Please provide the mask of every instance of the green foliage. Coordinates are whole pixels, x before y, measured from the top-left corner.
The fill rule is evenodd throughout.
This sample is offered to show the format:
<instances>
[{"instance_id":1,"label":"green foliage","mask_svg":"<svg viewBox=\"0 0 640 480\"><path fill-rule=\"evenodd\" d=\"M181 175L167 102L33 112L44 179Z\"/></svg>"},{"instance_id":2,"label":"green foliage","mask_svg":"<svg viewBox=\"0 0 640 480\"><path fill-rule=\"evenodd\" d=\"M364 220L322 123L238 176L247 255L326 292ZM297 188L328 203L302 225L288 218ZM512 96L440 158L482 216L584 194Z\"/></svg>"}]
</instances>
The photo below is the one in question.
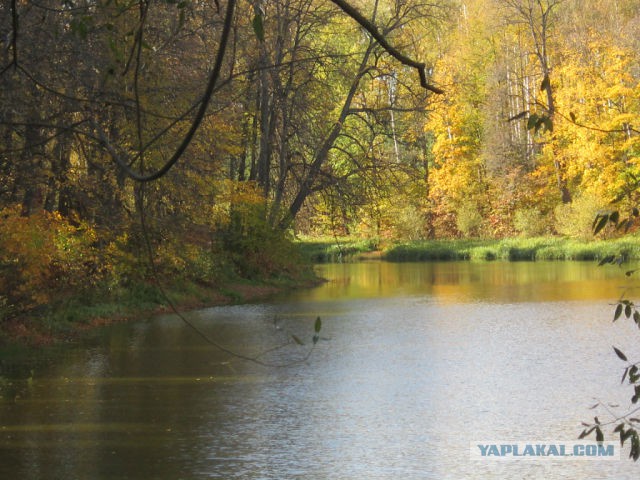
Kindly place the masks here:
<instances>
[{"instance_id":1,"label":"green foliage","mask_svg":"<svg viewBox=\"0 0 640 480\"><path fill-rule=\"evenodd\" d=\"M593 221L599 211L608 206L606 202L598 196L587 194L583 194L574 199L572 203L558 205L555 210L555 226L558 233L574 238L584 240L591 238L593 230Z\"/></svg>"},{"instance_id":2,"label":"green foliage","mask_svg":"<svg viewBox=\"0 0 640 480\"><path fill-rule=\"evenodd\" d=\"M439 261L468 260L470 257L470 247L483 245L481 243L472 241L450 240L452 241L434 241L402 242L391 247L383 253L383 259L391 261Z\"/></svg>"},{"instance_id":3,"label":"green foliage","mask_svg":"<svg viewBox=\"0 0 640 480\"><path fill-rule=\"evenodd\" d=\"M527 124L527 129L532 130L537 133L540 130L544 131L553 132L553 120L546 115L531 114L528 119ZM546 87L548 89L548 83L549 77L545 75ZM545 86L544 81L542 86Z\"/></svg>"},{"instance_id":4,"label":"green foliage","mask_svg":"<svg viewBox=\"0 0 640 480\"><path fill-rule=\"evenodd\" d=\"M383 252L383 258L392 261L429 261L472 260L477 261L492 260L515 261L555 261L559 260L598 261L608 258L615 258L625 262L634 259L640 259L640 239L633 237L604 241L580 241L566 238L550 237L540 237L498 240L467 240L403 242L392 246Z\"/></svg>"},{"instance_id":5,"label":"green foliage","mask_svg":"<svg viewBox=\"0 0 640 480\"><path fill-rule=\"evenodd\" d=\"M479 237L482 230L483 217L478 208L477 204L473 201L467 200L459 207L457 211L456 224L459 231L466 237Z\"/></svg>"},{"instance_id":6,"label":"green foliage","mask_svg":"<svg viewBox=\"0 0 640 480\"><path fill-rule=\"evenodd\" d=\"M21 215L19 207L15 206L0 211L3 227L0 231L0 295L3 299L3 309L5 316L10 312L18 313L45 305L71 290L82 291L95 285L110 274L111 265L100 263L98 252L94 245L96 234L89 226L82 224L74 225L56 213L43 212L26 217Z\"/></svg>"},{"instance_id":7,"label":"green foliage","mask_svg":"<svg viewBox=\"0 0 640 480\"><path fill-rule=\"evenodd\" d=\"M42 212L23 217L20 207L6 208L0 212L4 228L0 229L0 319L5 320L16 317L45 316L60 325L70 322L86 321L94 317L118 316L128 309L150 309L166 302L156 282L180 295L180 285L198 285L197 292L184 292L187 298L207 296L198 293L200 286L214 292L225 282L247 279L262 281L270 279L299 279L308 277L309 268L295 245L282 230L271 227L265 219L265 203L263 198L252 193L236 198L224 208L214 211L213 218L217 227L191 226L188 232L177 229L155 236L152 230L149 234L155 267L152 268L144 236L135 229L111 239L105 231L100 237L90 225L62 217L59 213Z\"/></svg>"},{"instance_id":8,"label":"green foliage","mask_svg":"<svg viewBox=\"0 0 640 480\"><path fill-rule=\"evenodd\" d=\"M230 256L239 276L243 278L254 279L284 276L294 277L302 267L302 259L297 251L293 242L282 230L275 228L268 223L264 217L257 215L243 221L234 218L227 228L221 232L224 248ZM264 209L258 209L258 212L264 213Z\"/></svg>"},{"instance_id":9,"label":"green foliage","mask_svg":"<svg viewBox=\"0 0 640 480\"><path fill-rule=\"evenodd\" d=\"M629 441L629 457L635 461L640 460L640 418L632 416L639 411L635 406L625 413L619 414L613 411L619 405L604 404L598 401L591 409L602 407L607 414L614 418L605 425L616 425L612 432L618 434L621 448ZM618 210L599 211L594 217L592 228L595 236L609 226L627 232L633 225L639 214L637 208L633 207L630 214L627 218L622 218ZM636 405L640 400L640 377L639 368L640 362L632 362L622 350L616 347L611 346L617 358L626 364L621 379L621 384L626 384L632 387L631 405ZM616 304L613 314L613 323L623 317L632 321L640 329L640 311L636 303L626 298L625 291ZM601 423L596 415L592 423L583 422L584 429L579 436L580 440L595 432L596 442L604 441L604 434L600 428ZM598 265L615 264L621 266L633 255L628 248L625 252L613 252L603 257ZM639 269L626 269L625 275L629 277L636 273Z\"/></svg>"},{"instance_id":10,"label":"green foliage","mask_svg":"<svg viewBox=\"0 0 640 480\"><path fill-rule=\"evenodd\" d=\"M268 217L268 204L255 183L224 181L217 185L218 191L212 211L212 216L209 220L212 225L211 242L212 246L210 252L200 259L211 273L218 267L232 270L234 274L241 278L250 279L285 277L293 278L302 273L306 266L288 233L270 223ZM225 257L230 260L221 262Z\"/></svg>"},{"instance_id":11,"label":"green foliage","mask_svg":"<svg viewBox=\"0 0 640 480\"><path fill-rule=\"evenodd\" d=\"M530 208L525 207L515 211L513 223L514 223L514 227L520 236L528 238L541 236L548 233L549 227L547 219L542 215L539 209L534 207Z\"/></svg>"},{"instance_id":12,"label":"green foliage","mask_svg":"<svg viewBox=\"0 0 640 480\"><path fill-rule=\"evenodd\" d=\"M258 10L255 14L252 22L252 26L257 39L261 42L264 42L265 38L264 25L264 16L263 12Z\"/></svg>"},{"instance_id":13,"label":"green foliage","mask_svg":"<svg viewBox=\"0 0 640 480\"><path fill-rule=\"evenodd\" d=\"M316 263L326 263L351 261L358 258L360 255L377 251L380 247L380 242L378 238L364 239L338 238L328 238L319 240L303 240L298 243L302 255L311 262Z\"/></svg>"},{"instance_id":14,"label":"green foliage","mask_svg":"<svg viewBox=\"0 0 640 480\"><path fill-rule=\"evenodd\" d=\"M619 433L620 444L622 448L629 439L629 458L637 461L640 457L640 437L638 432L640 428L640 418L632 416L638 411L634 408L628 413L618 416L606 424L616 424L613 433ZM631 362L623 351L612 345L613 351L620 360L626 364L621 380L622 385L626 382L634 390L631 399L631 404L636 405L640 399L640 376L638 362ZM640 313L634 303L623 298L617 304L614 314L613 321L618 320L622 315L631 320L640 328ZM596 441L604 441L604 434L601 429L601 423L596 415L592 424L583 422L584 429L579 436L580 439L587 437L595 432ZM618 405L604 405L599 402L590 408L594 409L602 406L607 413L612 413L612 409Z\"/></svg>"},{"instance_id":15,"label":"green foliage","mask_svg":"<svg viewBox=\"0 0 640 480\"><path fill-rule=\"evenodd\" d=\"M425 237L425 223L424 214L419 207L411 204L401 204L389 209L389 226L392 234L392 238L406 240L417 240Z\"/></svg>"},{"instance_id":16,"label":"green foliage","mask_svg":"<svg viewBox=\"0 0 640 480\"><path fill-rule=\"evenodd\" d=\"M319 335L322 328L322 322L320 317L318 316L314 324L314 331L313 342L314 346L319 340Z\"/></svg>"},{"instance_id":17,"label":"green foliage","mask_svg":"<svg viewBox=\"0 0 640 480\"><path fill-rule=\"evenodd\" d=\"M621 230L625 233L628 233L631 228L635 226L638 217L640 217L640 209L633 207L628 217L622 219L619 210L599 211L595 217L592 226L594 235L597 235L601 231L610 223L617 230Z\"/></svg>"}]
</instances>

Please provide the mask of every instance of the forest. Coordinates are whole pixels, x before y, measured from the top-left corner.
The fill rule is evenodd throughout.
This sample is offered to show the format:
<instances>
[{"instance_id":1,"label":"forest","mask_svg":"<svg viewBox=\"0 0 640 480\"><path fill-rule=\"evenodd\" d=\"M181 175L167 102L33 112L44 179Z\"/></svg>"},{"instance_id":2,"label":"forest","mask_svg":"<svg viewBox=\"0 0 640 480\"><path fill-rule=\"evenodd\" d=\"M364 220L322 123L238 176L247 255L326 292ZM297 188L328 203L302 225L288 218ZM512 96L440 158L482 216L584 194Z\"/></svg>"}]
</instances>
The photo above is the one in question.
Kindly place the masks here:
<instances>
[{"instance_id":1,"label":"forest","mask_svg":"<svg viewBox=\"0 0 640 480\"><path fill-rule=\"evenodd\" d=\"M594 216L615 201L620 211L636 207L640 177L640 11L633 0L360 0L347 3L383 36L373 36L336 2L313 0L230 1L168 0L13 0L0 3L0 320L57 309L73 321L80 304L135 296L158 300L152 283L159 281L184 289L209 290L237 281L297 281L310 273L294 242L298 238L341 236L385 242L405 240L560 236L589 239ZM424 66L424 76L389 52L389 47Z\"/></svg>"}]
</instances>

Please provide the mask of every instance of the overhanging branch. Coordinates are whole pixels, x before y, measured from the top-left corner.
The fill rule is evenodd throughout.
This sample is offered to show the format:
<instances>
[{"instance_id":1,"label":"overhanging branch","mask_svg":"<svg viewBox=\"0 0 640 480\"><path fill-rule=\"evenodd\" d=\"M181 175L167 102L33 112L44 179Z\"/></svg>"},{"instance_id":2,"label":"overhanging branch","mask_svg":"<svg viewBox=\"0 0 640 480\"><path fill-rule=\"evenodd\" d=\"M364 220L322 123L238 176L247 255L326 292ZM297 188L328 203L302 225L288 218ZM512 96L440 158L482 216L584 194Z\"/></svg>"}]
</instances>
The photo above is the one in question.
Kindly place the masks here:
<instances>
[{"instance_id":1,"label":"overhanging branch","mask_svg":"<svg viewBox=\"0 0 640 480\"><path fill-rule=\"evenodd\" d=\"M102 130L98 129L98 133L102 143L111 155L120 168L131 178L139 182L147 182L155 180L165 175L177 162L185 152L203 120L212 97L216 84L219 79L226 48L230 35L235 8L236 4L236 0L228 0L223 27L214 66L212 71L204 94L200 103L200 107L197 112L190 128L172 156L161 168L150 174L145 175L135 170L118 154L113 146L109 144L107 136ZM94 127L97 127L97 123L93 122Z\"/></svg>"},{"instance_id":2,"label":"overhanging branch","mask_svg":"<svg viewBox=\"0 0 640 480\"><path fill-rule=\"evenodd\" d=\"M421 86L427 90L437 94L444 94L443 90L428 83L425 64L417 61L403 54L389 43L385 37L372 22L368 20L356 9L344 0L331 0L335 5L361 25L378 43L386 51L392 56L404 65L411 67L417 70L419 74Z\"/></svg>"}]
</instances>

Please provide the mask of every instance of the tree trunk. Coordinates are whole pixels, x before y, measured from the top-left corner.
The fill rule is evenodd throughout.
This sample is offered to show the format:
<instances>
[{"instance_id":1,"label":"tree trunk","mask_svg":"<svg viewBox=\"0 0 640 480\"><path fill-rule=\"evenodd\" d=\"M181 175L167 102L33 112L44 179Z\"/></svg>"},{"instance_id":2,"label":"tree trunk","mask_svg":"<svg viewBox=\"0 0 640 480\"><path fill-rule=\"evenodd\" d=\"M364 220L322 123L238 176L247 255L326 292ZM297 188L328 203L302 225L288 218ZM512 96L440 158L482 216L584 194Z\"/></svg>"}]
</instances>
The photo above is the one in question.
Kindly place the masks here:
<instances>
[{"instance_id":1,"label":"tree trunk","mask_svg":"<svg viewBox=\"0 0 640 480\"><path fill-rule=\"evenodd\" d=\"M370 42L361 62L342 107L340 115L316 153L305 177L304 178L294 199L290 205L286 217L281 219L279 226L282 228L287 228L295 218L307 197L312 193L312 188L321 168L328 158L329 154L336 140L340 134L359 85L361 79L367 69L367 64L371 54L375 46L374 42Z\"/></svg>"}]
</instances>

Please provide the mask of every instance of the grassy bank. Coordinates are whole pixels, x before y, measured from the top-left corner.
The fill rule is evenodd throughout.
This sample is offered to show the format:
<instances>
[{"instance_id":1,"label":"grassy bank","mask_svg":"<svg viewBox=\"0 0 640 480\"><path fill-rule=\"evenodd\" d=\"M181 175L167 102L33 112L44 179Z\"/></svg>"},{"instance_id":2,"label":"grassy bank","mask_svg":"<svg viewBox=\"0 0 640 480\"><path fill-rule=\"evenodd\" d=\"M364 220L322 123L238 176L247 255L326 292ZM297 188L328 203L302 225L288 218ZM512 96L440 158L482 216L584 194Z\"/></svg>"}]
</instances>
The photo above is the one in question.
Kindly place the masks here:
<instances>
[{"instance_id":1,"label":"grassy bank","mask_svg":"<svg viewBox=\"0 0 640 480\"><path fill-rule=\"evenodd\" d=\"M483 261L501 260L506 261L598 261L609 256L621 257L627 260L640 260L640 237L626 237L621 239L602 241L582 241L564 238L544 237L542 238L518 238L498 240L448 240L414 241L395 243L382 247L379 257L385 260L398 262L407 261L451 261L460 260ZM371 241L340 239L339 243L332 239L306 240L301 243L302 250L306 257L317 263L356 260L370 257L372 252L380 248L379 241Z\"/></svg>"},{"instance_id":2,"label":"grassy bank","mask_svg":"<svg viewBox=\"0 0 640 480\"><path fill-rule=\"evenodd\" d=\"M324 237L322 238L304 238L299 241L298 245L303 256L310 261L314 263L331 263L345 261L353 261L372 252L378 251L380 242L376 239L360 239L342 238Z\"/></svg>"},{"instance_id":3,"label":"grassy bank","mask_svg":"<svg viewBox=\"0 0 640 480\"><path fill-rule=\"evenodd\" d=\"M143 231L135 222L118 230L110 229L64 217L57 212L40 212L24 217L18 205L0 211L3 222L0 231L0 345L18 340L30 343L49 343L61 338L69 338L93 326L147 315L167 309L167 301L162 292L166 292L173 303L185 309L208 305L244 302L282 289L305 285L314 272L285 231L272 228L265 220L263 201L234 206L219 224L152 226Z\"/></svg>"},{"instance_id":4,"label":"grassy bank","mask_svg":"<svg viewBox=\"0 0 640 480\"><path fill-rule=\"evenodd\" d=\"M609 256L619 256L626 260L640 260L640 239L635 237L628 237L623 239L589 242L560 238L549 238L485 240L426 241L401 243L392 246L383 252L383 258L390 261L468 260L483 261L493 260L514 261L555 261L559 260L582 261L597 261Z\"/></svg>"},{"instance_id":5,"label":"grassy bank","mask_svg":"<svg viewBox=\"0 0 640 480\"><path fill-rule=\"evenodd\" d=\"M164 285L160 288L152 282L134 284L127 287L109 291L98 289L87 292L80 296L71 296L24 315L0 323L0 346L19 344L37 346L73 341L81 338L97 328L121 322L143 319L162 313L171 312L171 307L166 298L182 312L205 307L246 303L258 301L288 290L313 286L320 281L310 271L296 278L286 277L252 281L240 279L231 279L223 285L205 285L185 279Z\"/></svg>"}]
</instances>

